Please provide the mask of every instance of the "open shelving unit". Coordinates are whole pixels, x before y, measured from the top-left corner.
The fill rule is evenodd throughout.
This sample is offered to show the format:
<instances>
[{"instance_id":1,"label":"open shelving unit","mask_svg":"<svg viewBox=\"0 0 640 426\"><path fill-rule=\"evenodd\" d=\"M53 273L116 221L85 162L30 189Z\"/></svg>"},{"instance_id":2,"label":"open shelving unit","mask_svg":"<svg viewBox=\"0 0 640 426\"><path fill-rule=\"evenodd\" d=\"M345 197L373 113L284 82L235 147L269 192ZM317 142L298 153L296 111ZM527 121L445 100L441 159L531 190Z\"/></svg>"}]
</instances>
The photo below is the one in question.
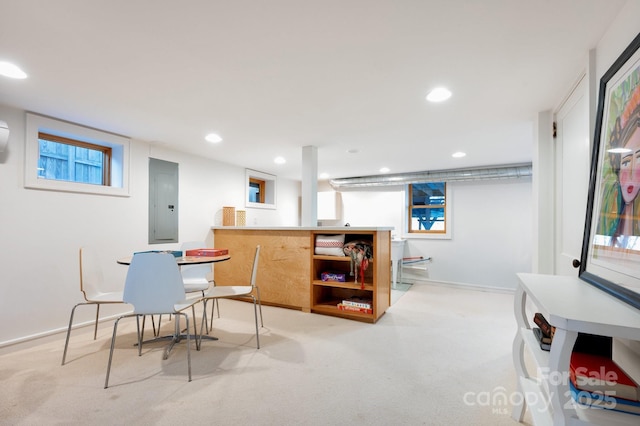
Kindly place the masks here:
<instances>
[{"instance_id":1,"label":"open shelving unit","mask_svg":"<svg viewBox=\"0 0 640 426\"><path fill-rule=\"evenodd\" d=\"M383 315L390 305L390 272L391 252L390 231L383 231L369 230L365 231L345 230L345 242L360 240L371 242L373 256L364 275L364 286L360 276L357 284L350 274L351 265L350 256L337 256L317 255L311 249L311 279L310 306L311 312L342 317L349 319L374 323ZM351 297L358 297L372 300L372 313L339 310L338 305L342 300ZM320 276L324 272L328 272L345 274L346 282L328 281L323 281ZM315 239L317 235L327 235L325 230L311 231L311 247L315 247Z\"/></svg>"},{"instance_id":2,"label":"open shelving unit","mask_svg":"<svg viewBox=\"0 0 640 426\"><path fill-rule=\"evenodd\" d=\"M526 410L530 412L534 425L639 425L640 416L605 409L589 407L575 403L570 395L568 382L569 360L579 333L584 333L640 341L640 312L576 277L530 274L518 274L519 284L515 298L515 313L518 329L513 345L514 363L518 379L517 387L522 397L513 399L520 401L514 405L512 417L521 423ZM527 317L527 303L532 304L535 310L541 312L556 329L550 351L541 350ZM536 373L527 369L525 350L531 355Z\"/></svg>"}]
</instances>

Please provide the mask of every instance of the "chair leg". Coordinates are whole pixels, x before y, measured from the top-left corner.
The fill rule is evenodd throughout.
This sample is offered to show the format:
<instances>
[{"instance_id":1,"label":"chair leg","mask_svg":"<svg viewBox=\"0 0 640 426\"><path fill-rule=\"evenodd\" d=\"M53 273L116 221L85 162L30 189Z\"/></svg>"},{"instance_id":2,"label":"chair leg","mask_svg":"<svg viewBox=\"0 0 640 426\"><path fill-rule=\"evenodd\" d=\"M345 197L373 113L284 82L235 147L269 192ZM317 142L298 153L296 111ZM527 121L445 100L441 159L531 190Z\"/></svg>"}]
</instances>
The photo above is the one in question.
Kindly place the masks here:
<instances>
[{"instance_id":1,"label":"chair leg","mask_svg":"<svg viewBox=\"0 0 640 426\"><path fill-rule=\"evenodd\" d=\"M141 350L143 341L143 337L145 322L146 316L143 316L143 318L142 333L140 329L139 316L140 315L136 315L137 336L138 338L138 355L141 356Z\"/></svg>"},{"instance_id":2,"label":"chair leg","mask_svg":"<svg viewBox=\"0 0 640 426\"><path fill-rule=\"evenodd\" d=\"M194 328L194 334L196 345L196 350L200 351L201 340L201 338L199 342L197 331L197 328L195 311L195 307L196 306L192 305L192 317ZM187 336L191 335L190 334L188 327L188 321L187 323ZM206 318L203 318L205 323L206 323Z\"/></svg>"},{"instance_id":3,"label":"chair leg","mask_svg":"<svg viewBox=\"0 0 640 426\"><path fill-rule=\"evenodd\" d=\"M205 292L203 291L202 290L203 304L203 314L204 322L206 326L206 333L209 334L209 327L207 321L206 301L205 299L204 301L205 296ZM195 314L193 317L194 324L195 326Z\"/></svg>"},{"instance_id":4,"label":"chair leg","mask_svg":"<svg viewBox=\"0 0 640 426\"><path fill-rule=\"evenodd\" d=\"M258 287L256 287L256 291L258 298L258 304L260 312L260 317L261 327L264 327L263 322L262 310L261 303L260 295L260 291Z\"/></svg>"},{"instance_id":5,"label":"chair leg","mask_svg":"<svg viewBox=\"0 0 640 426\"><path fill-rule=\"evenodd\" d=\"M98 339L97 338L97 333L98 323L99 317L100 303L96 303L96 315L94 329L94 340Z\"/></svg>"},{"instance_id":6,"label":"chair leg","mask_svg":"<svg viewBox=\"0 0 640 426\"><path fill-rule=\"evenodd\" d=\"M211 330L213 329L213 325L214 311L217 309L218 312L217 317L220 318L219 299L214 299L213 304L212 302L211 316L209 328Z\"/></svg>"},{"instance_id":7,"label":"chair leg","mask_svg":"<svg viewBox=\"0 0 640 426\"><path fill-rule=\"evenodd\" d=\"M71 311L69 323L66 338L65 345L63 353L62 361L61 365L64 365L65 363L68 346L69 343L71 330L73 322L74 314L77 307L83 305L87 305L91 303L87 303L83 302L84 303L79 303L74 306Z\"/></svg>"},{"instance_id":8,"label":"chair leg","mask_svg":"<svg viewBox=\"0 0 640 426\"><path fill-rule=\"evenodd\" d=\"M177 313L176 316L179 315L184 315L185 319L186 326L187 332L187 351L188 373L188 381L190 382L192 381L191 370L191 356L190 347L191 339L189 331L188 333L189 327L189 319L187 314L181 313ZM195 327L195 316L194 318L194 329ZM176 317L176 323L178 322ZM177 330L179 333L179 328Z\"/></svg>"},{"instance_id":9,"label":"chair leg","mask_svg":"<svg viewBox=\"0 0 640 426\"><path fill-rule=\"evenodd\" d=\"M115 322L114 325L114 329L113 331L109 357L108 362L107 371L105 380L105 384L104 388L107 389L108 387L108 383L109 379L112 360L115 344L116 335L117 331L117 327L119 322L123 317L119 317Z\"/></svg>"},{"instance_id":10,"label":"chair leg","mask_svg":"<svg viewBox=\"0 0 640 426\"><path fill-rule=\"evenodd\" d=\"M160 333L161 323L162 318L162 314L159 315L158 326L155 337L158 337Z\"/></svg>"},{"instance_id":11,"label":"chair leg","mask_svg":"<svg viewBox=\"0 0 640 426\"><path fill-rule=\"evenodd\" d=\"M260 349L259 334L258 320L256 303L256 299L254 296L250 296L253 298L254 312L255 325L256 331L257 349Z\"/></svg>"},{"instance_id":12,"label":"chair leg","mask_svg":"<svg viewBox=\"0 0 640 426\"><path fill-rule=\"evenodd\" d=\"M200 347L201 345L202 338L203 334L203 331L206 326L206 317L207 316L203 315L201 323L200 332L199 338L197 335L196 338L199 342L197 346ZM204 306L203 307L204 311L206 311L206 305L209 301L205 299L203 302ZM195 317L194 319L194 326L195 324Z\"/></svg>"},{"instance_id":13,"label":"chair leg","mask_svg":"<svg viewBox=\"0 0 640 426\"><path fill-rule=\"evenodd\" d=\"M155 320L153 315L151 315L152 326L153 332L154 337L158 337L159 331L160 330L156 331Z\"/></svg>"}]
</instances>

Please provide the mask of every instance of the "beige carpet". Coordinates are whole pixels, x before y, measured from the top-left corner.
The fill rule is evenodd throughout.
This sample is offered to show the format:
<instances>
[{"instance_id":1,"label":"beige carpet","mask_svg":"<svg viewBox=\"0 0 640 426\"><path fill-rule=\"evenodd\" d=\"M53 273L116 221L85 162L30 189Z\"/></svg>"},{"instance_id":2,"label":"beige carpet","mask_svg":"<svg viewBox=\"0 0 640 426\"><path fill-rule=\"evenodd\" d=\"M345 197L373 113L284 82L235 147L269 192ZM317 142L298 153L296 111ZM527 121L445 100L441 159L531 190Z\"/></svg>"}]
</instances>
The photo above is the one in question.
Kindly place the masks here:
<instances>
[{"instance_id":1,"label":"beige carpet","mask_svg":"<svg viewBox=\"0 0 640 426\"><path fill-rule=\"evenodd\" d=\"M66 366L60 365L64 341L64 334L0 349L0 425L171 425L180 423L230 425L514 425L510 406L490 403L496 397L513 394L516 385L510 346L516 331L512 295L416 283L402 296L375 325L272 307L263 307L265 326L261 331L261 350L255 348L252 306L243 302L221 301L222 318L214 320L216 342L205 341L200 352L192 351L193 382L188 383L185 343L179 344L168 360L162 361L163 343L144 345L142 358L136 355L134 319L122 321L108 390L103 388L113 321L101 323L97 341L92 340L92 329L87 327L73 331ZM173 324L164 322L163 329L170 333Z\"/></svg>"}]
</instances>

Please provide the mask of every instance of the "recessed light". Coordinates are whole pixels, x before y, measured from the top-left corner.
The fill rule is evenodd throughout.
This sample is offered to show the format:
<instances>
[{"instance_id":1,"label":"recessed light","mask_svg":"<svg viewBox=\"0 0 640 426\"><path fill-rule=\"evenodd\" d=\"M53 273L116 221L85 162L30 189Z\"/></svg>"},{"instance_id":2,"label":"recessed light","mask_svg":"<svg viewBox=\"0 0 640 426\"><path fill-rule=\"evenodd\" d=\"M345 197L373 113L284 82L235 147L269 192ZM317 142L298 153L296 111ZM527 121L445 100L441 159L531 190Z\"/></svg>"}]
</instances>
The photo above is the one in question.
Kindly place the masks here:
<instances>
[{"instance_id":1,"label":"recessed light","mask_svg":"<svg viewBox=\"0 0 640 426\"><path fill-rule=\"evenodd\" d=\"M274 159L274 163L279 164L284 164L286 163L286 159L283 157L279 156Z\"/></svg>"},{"instance_id":2,"label":"recessed light","mask_svg":"<svg viewBox=\"0 0 640 426\"><path fill-rule=\"evenodd\" d=\"M438 87L430 91L426 97L427 100L431 102L441 102L450 98L452 94L449 90L443 87Z\"/></svg>"},{"instance_id":3,"label":"recessed light","mask_svg":"<svg viewBox=\"0 0 640 426\"><path fill-rule=\"evenodd\" d=\"M456 152L452 154L452 157L455 158L461 158L466 156L466 153L462 152Z\"/></svg>"},{"instance_id":4,"label":"recessed light","mask_svg":"<svg viewBox=\"0 0 640 426\"><path fill-rule=\"evenodd\" d=\"M218 134L214 133L209 133L211 134L206 135L205 140L212 143L218 143L222 141L222 139Z\"/></svg>"},{"instance_id":5,"label":"recessed light","mask_svg":"<svg viewBox=\"0 0 640 426\"><path fill-rule=\"evenodd\" d=\"M327 173L321 173L319 176L320 179L325 179L329 178L330 175Z\"/></svg>"},{"instance_id":6,"label":"recessed light","mask_svg":"<svg viewBox=\"0 0 640 426\"><path fill-rule=\"evenodd\" d=\"M0 61L0 74L7 77L17 79L23 79L27 78L27 74L23 71L17 66L9 62Z\"/></svg>"},{"instance_id":7,"label":"recessed light","mask_svg":"<svg viewBox=\"0 0 640 426\"><path fill-rule=\"evenodd\" d=\"M379 171L382 173L387 173L391 170L387 167L382 167Z\"/></svg>"}]
</instances>

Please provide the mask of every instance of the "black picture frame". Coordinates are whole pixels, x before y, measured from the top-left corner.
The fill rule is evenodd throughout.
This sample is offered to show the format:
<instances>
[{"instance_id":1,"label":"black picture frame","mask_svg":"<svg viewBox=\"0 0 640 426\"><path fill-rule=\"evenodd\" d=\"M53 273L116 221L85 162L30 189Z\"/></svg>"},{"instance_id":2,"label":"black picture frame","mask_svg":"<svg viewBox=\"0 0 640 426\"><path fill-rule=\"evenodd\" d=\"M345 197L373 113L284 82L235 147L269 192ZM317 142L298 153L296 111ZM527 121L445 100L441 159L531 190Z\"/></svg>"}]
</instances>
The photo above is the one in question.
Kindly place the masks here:
<instances>
[{"instance_id":1,"label":"black picture frame","mask_svg":"<svg viewBox=\"0 0 640 426\"><path fill-rule=\"evenodd\" d=\"M640 181L629 179L634 173L635 160L640 174L640 145L635 149L634 144L640 140L640 32L603 76L600 81L596 121L592 151L589 188L579 276L584 281L640 310L640 195ZM637 201L637 213L633 213Z\"/></svg>"}]
</instances>

